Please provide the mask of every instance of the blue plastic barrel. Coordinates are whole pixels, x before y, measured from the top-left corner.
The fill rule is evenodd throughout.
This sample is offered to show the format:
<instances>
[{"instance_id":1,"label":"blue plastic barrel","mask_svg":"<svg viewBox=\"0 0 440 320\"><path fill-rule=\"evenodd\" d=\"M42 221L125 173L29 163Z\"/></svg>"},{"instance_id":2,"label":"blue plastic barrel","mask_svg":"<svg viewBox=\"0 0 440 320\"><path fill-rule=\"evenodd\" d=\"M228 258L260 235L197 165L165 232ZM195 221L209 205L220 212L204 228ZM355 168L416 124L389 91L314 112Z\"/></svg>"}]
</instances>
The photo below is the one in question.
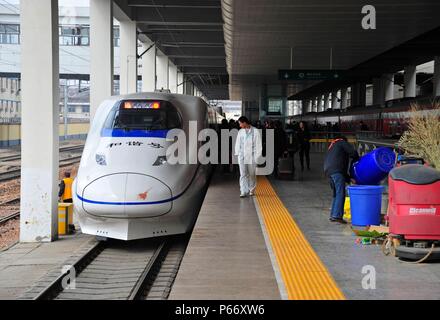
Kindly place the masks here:
<instances>
[{"instance_id":1,"label":"blue plastic barrel","mask_svg":"<svg viewBox=\"0 0 440 320\"><path fill-rule=\"evenodd\" d=\"M357 185L378 185L388 174L394 167L396 158L395 153L389 148L385 147L381 147L376 149L362 157L358 162L354 163L350 171L351 175L356 181Z\"/></svg>"},{"instance_id":2,"label":"blue plastic barrel","mask_svg":"<svg viewBox=\"0 0 440 320\"><path fill-rule=\"evenodd\" d=\"M382 199L382 195L384 188L383 186L365 186L357 185L355 186L349 186L348 191L350 199L351 217L352 225L357 226L361 226L380 225L381 211Z\"/></svg>"}]
</instances>

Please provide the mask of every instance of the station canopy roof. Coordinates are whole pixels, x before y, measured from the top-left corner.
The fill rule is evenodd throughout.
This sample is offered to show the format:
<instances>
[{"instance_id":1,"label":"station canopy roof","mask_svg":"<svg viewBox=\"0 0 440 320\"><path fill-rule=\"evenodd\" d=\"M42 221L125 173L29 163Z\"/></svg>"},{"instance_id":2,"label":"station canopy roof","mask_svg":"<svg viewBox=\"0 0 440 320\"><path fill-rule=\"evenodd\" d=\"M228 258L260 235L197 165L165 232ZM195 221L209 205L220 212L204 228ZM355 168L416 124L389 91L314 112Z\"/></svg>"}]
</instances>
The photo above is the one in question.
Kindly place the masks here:
<instances>
[{"instance_id":1,"label":"station canopy roof","mask_svg":"<svg viewBox=\"0 0 440 320\"><path fill-rule=\"evenodd\" d=\"M226 69L226 60L223 31L223 25L221 5L221 0L115 0L116 4L133 20L137 22L140 38L144 35L156 43L158 48L183 72L190 77L192 82L210 99L228 99L228 87L229 79Z\"/></svg>"},{"instance_id":2,"label":"station canopy roof","mask_svg":"<svg viewBox=\"0 0 440 320\"><path fill-rule=\"evenodd\" d=\"M440 1L436 0L331 0L124 0L116 0L132 19L138 21L138 29L158 44L159 48L184 72L192 76L194 82L205 95L214 99L224 99L228 97L234 100L257 99L256 87L263 83L270 85L282 83L278 78L278 69L323 69L351 69L428 32L440 27ZM364 30L361 25L362 17L362 7L367 4L375 6L377 17L376 30ZM294 95L318 83L309 81L293 81L288 84L286 95ZM417 56L415 49L411 54Z\"/></svg>"},{"instance_id":3,"label":"station canopy roof","mask_svg":"<svg viewBox=\"0 0 440 320\"><path fill-rule=\"evenodd\" d=\"M232 98L244 97L256 83L276 83L278 79L277 70L291 68L291 48L293 69L326 69L330 68L348 70L424 33L440 26L440 0L373 0L369 1L355 0L223 0L228 70L230 76ZM367 4L374 5L377 17L375 30L364 30L361 25L362 17L362 7ZM289 83L287 95L294 95L317 82L299 81ZM412 56L417 56L417 51L411 51ZM425 48L420 47L421 54Z\"/></svg>"}]
</instances>

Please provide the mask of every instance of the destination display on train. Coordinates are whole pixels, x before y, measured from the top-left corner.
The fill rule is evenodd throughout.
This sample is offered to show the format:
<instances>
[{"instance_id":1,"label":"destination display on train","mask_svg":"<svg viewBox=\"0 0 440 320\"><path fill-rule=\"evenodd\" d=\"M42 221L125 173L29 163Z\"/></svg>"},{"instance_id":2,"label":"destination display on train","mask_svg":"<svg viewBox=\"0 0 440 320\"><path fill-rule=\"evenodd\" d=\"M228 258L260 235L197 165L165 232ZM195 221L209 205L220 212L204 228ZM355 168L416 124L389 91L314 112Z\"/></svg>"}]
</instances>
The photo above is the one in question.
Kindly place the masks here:
<instances>
[{"instance_id":1,"label":"destination display on train","mask_svg":"<svg viewBox=\"0 0 440 320\"><path fill-rule=\"evenodd\" d=\"M160 109L160 102L154 101L128 101L124 102L124 109Z\"/></svg>"}]
</instances>

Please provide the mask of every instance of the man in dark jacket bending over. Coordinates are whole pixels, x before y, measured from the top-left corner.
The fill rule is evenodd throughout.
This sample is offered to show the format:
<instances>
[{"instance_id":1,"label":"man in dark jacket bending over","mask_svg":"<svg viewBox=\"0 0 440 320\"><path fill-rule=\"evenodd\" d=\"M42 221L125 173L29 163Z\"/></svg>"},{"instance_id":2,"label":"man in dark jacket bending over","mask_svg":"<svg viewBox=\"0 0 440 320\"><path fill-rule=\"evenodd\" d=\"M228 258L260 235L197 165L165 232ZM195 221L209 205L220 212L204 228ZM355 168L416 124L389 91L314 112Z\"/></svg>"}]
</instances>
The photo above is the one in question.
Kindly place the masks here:
<instances>
[{"instance_id":1,"label":"man in dark jacket bending over","mask_svg":"<svg viewBox=\"0 0 440 320\"><path fill-rule=\"evenodd\" d=\"M350 158L354 161L359 160L359 155L352 145L348 143L346 137L341 136L335 139L330 146L325 159L324 168L325 175L330 178L330 184L333 191L333 200L330 221L344 224L346 223L343 219L345 196L345 192L346 182L350 182L349 170Z\"/></svg>"}]
</instances>

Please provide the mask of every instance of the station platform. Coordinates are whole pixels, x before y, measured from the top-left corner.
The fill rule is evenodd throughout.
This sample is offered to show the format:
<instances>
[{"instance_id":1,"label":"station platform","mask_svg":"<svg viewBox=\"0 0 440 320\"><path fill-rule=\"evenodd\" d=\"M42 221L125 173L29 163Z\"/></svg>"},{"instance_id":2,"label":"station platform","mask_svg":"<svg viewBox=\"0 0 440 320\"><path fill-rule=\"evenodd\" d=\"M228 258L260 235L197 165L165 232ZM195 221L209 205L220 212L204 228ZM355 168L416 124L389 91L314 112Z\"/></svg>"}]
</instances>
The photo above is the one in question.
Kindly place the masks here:
<instances>
[{"instance_id":1,"label":"station platform","mask_svg":"<svg viewBox=\"0 0 440 320\"><path fill-rule=\"evenodd\" d=\"M328 221L332 195L329 185L322 172L323 153L313 153L312 158L312 171L299 172L294 181L280 180L270 177L259 177L256 197L239 199L238 175L216 173L208 192L171 294L171 299L285 299L302 300L313 299L324 300L355 299L420 299L427 300L440 298L440 263L411 264L383 254L379 245L356 245L356 238L349 225L336 224ZM374 270L375 285L365 288L363 282L367 274L366 270Z\"/></svg>"},{"instance_id":2,"label":"station platform","mask_svg":"<svg viewBox=\"0 0 440 320\"><path fill-rule=\"evenodd\" d=\"M261 229L259 219L252 198L239 199L240 190L235 176L216 173L213 177L180 269L170 295L170 299L196 299L280 299L277 282Z\"/></svg>"},{"instance_id":3,"label":"station platform","mask_svg":"<svg viewBox=\"0 0 440 320\"><path fill-rule=\"evenodd\" d=\"M272 177L259 177L256 197L239 199L238 175L216 172L213 177L176 279L169 299L202 300L249 300L290 299L294 300L391 299L419 299L428 300L440 298L440 263L411 264L382 254L380 246L355 244L356 237L349 226L331 223L328 219L331 202L331 191L322 173L323 154L312 153L312 171L299 172L295 180L279 180ZM18 244L0 254L0 300L22 298L42 279L61 270L63 265L75 258L96 242L94 237L79 233L48 244ZM375 288L364 289L365 267L375 270Z\"/></svg>"},{"instance_id":4,"label":"station platform","mask_svg":"<svg viewBox=\"0 0 440 320\"><path fill-rule=\"evenodd\" d=\"M83 249L91 245L96 239L93 237L79 233L71 236L66 236L59 240L51 243L20 243L7 250L0 252L0 300L14 300L20 298L42 278L51 272L62 274L61 273L62 266L70 260L78 256Z\"/></svg>"}]
</instances>

